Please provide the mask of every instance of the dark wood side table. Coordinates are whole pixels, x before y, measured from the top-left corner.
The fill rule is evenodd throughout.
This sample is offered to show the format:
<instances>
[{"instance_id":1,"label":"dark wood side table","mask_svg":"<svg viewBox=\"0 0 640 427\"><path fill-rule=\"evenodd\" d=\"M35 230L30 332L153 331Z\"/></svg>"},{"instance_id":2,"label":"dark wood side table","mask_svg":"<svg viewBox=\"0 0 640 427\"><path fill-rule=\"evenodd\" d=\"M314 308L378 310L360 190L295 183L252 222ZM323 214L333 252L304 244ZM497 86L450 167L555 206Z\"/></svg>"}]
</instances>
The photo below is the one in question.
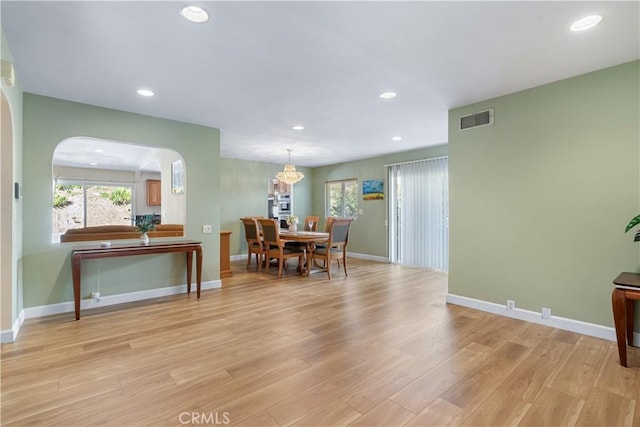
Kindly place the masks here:
<instances>
[{"instance_id":1,"label":"dark wood side table","mask_svg":"<svg viewBox=\"0 0 640 427\"><path fill-rule=\"evenodd\" d=\"M626 272L621 274L613 281L615 287L612 293L612 305L620 362L622 366L627 367L627 344L633 347L634 324L634 302L640 299L640 274Z\"/></svg>"}]
</instances>

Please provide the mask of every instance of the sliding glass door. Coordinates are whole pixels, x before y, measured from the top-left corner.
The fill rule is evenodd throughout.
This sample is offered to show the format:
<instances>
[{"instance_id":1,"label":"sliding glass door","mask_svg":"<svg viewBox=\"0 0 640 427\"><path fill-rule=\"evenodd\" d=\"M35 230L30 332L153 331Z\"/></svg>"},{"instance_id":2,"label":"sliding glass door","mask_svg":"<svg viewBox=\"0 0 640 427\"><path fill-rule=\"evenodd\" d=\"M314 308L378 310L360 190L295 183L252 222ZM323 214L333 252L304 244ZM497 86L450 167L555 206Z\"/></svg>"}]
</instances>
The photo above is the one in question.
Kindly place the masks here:
<instances>
[{"instance_id":1,"label":"sliding glass door","mask_svg":"<svg viewBox=\"0 0 640 427\"><path fill-rule=\"evenodd\" d=\"M389 199L389 253L391 262L412 266L425 267L448 271L448 159L443 157L399 164L388 165Z\"/></svg>"}]
</instances>

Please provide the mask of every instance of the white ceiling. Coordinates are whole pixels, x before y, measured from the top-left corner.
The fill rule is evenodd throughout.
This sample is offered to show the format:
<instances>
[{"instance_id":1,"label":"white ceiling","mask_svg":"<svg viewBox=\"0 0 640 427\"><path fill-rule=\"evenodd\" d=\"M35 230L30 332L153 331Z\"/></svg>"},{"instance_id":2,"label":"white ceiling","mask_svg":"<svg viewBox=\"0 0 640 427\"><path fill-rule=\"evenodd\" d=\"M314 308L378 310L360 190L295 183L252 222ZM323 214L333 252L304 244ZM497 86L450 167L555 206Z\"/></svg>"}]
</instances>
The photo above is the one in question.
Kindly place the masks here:
<instances>
[{"instance_id":1,"label":"white ceiling","mask_svg":"<svg viewBox=\"0 0 640 427\"><path fill-rule=\"evenodd\" d=\"M91 138L78 137L67 139L58 144L55 150L52 163L56 166L131 171L161 172L161 161L164 153L170 149L151 147L143 145Z\"/></svg>"},{"instance_id":2,"label":"white ceiling","mask_svg":"<svg viewBox=\"0 0 640 427\"><path fill-rule=\"evenodd\" d=\"M640 58L639 9L638 1L500 2L309 2L191 2L206 9L212 18L205 24L188 23L178 12L187 2L1 1L2 23L24 91L53 97L220 128L222 157L286 163L288 147L293 148L292 160L296 165L318 166L447 143L447 110L453 108ZM568 30L573 20L596 13L605 18L598 28L575 34ZM141 87L152 89L157 96L143 99L134 92ZM382 100L377 96L388 89L399 93L393 100ZM290 129L296 123L306 126L303 132ZM404 137L400 142L390 140L395 134Z\"/></svg>"}]
</instances>

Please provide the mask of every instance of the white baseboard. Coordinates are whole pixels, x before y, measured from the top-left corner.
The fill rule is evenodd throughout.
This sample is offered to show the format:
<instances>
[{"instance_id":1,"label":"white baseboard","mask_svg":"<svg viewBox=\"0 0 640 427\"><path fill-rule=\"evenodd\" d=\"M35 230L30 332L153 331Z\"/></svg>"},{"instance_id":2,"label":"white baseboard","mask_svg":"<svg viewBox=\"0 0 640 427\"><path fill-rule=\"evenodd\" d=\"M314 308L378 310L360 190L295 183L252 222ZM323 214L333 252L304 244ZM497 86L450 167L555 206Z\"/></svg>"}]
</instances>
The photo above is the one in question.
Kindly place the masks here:
<instances>
[{"instance_id":1,"label":"white baseboard","mask_svg":"<svg viewBox=\"0 0 640 427\"><path fill-rule=\"evenodd\" d=\"M387 257L378 256L348 252L346 253L350 257L380 262L388 263L389 261ZM247 257L247 253L244 254L234 255L230 257L231 261L243 260L246 261Z\"/></svg>"},{"instance_id":2,"label":"white baseboard","mask_svg":"<svg viewBox=\"0 0 640 427\"><path fill-rule=\"evenodd\" d=\"M99 303L92 300L81 300L81 309L95 308L136 301L184 293L186 293L187 288L186 284L184 285L172 286L128 293L106 296L101 297ZM14 342L25 319L34 318L63 313L74 312L75 310L74 301L27 308L22 310L14 323L12 330L0 331L0 343L6 343ZM221 288L221 280L215 280L201 283L201 290L214 289ZM195 291L195 285L192 285L192 291Z\"/></svg>"},{"instance_id":3,"label":"white baseboard","mask_svg":"<svg viewBox=\"0 0 640 427\"><path fill-rule=\"evenodd\" d=\"M385 263L389 263L389 259L387 257L364 254L349 252L347 252L347 256L350 257L367 260Z\"/></svg>"},{"instance_id":4,"label":"white baseboard","mask_svg":"<svg viewBox=\"0 0 640 427\"><path fill-rule=\"evenodd\" d=\"M503 305L452 294L447 294L445 302L496 314L522 320L529 322L552 327L612 341L616 341L615 328L552 315L549 319L543 319L541 313L518 308L511 310L507 310L506 305ZM635 332L634 335L634 342L640 343L640 333Z\"/></svg>"},{"instance_id":5,"label":"white baseboard","mask_svg":"<svg viewBox=\"0 0 640 427\"><path fill-rule=\"evenodd\" d=\"M95 308L136 301L178 294L185 293L187 288L185 283L185 285L172 286L121 294L105 296L101 297L99 302L95 302L90 299L85 299L81 300L81 309ZM71 312L75 310L74 301L27 308L24 310L26 319L34 318L56 314ZM201 283L201 290L216 289L221 287L221 280L215 280ZM192 292L195 292L195 284L192 284Z\"/></svg>"}]
</instances>

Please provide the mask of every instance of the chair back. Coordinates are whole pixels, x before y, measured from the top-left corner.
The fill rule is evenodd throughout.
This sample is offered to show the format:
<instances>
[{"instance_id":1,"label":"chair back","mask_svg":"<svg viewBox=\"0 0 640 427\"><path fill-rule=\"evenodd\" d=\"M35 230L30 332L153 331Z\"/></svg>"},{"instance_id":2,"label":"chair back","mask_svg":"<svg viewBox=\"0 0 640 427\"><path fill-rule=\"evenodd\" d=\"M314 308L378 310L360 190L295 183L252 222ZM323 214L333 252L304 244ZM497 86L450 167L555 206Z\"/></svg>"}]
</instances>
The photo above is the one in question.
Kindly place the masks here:
<instances>
[{"instance_id":1,"label":"chair back","mask_svg":"<svg viewBox=\"0 0 640 427\"><path fill-rule=\"evenodd\" d=\"M245 233L245 237L248 242L255 242L253 241L260 242L259 236L258 227L256 219L248 217L246 218L241 218L244 226Z\"/></svg>"},{"instance_id":2,"label":"chair back","mask_svg":"<svg viewBox=\"0 0 640 427\"><path fill-rule=\"evenodd\" d=\"M345 250L348 241L350 226L352 221L351 219L335 218L331 223L330 230L329 243L328 247L337 246L344 250Z\"/></svg>"},{"instance_id":3,"label":"chair back","mask_svg":"<svg viewBox=\"0 0 640 427\"><path fill-rule=\"evenodd\" d=\"M331 226L332 222L337 218L335 217L327 217L325 224L325 232L330 232L331 228Z\"/></svg>"},{"instance_id":4,"label":"chair back","mask_svg":"<svg viewBox=\"0 0 640 427\"><path fill-rule=\"evenodd\" d=\"M318 224L319 220L319 216L307 216L304 221L304 231L317 231ZM309 226L310 222L313 225Z\"/></svg>"},{"instance_id":5,"label":"chair back","mask_svg":"<svg viewBox=\"0 0 640 427\"><path fill-rule=\"evenodd\" d=\"M279 225L275 219L269 219L261 218L257 220L260 225L263 234L262 237L265 244L269 249L272 246L280 246L279 229Z\"/></svg>"}]
</instances>

